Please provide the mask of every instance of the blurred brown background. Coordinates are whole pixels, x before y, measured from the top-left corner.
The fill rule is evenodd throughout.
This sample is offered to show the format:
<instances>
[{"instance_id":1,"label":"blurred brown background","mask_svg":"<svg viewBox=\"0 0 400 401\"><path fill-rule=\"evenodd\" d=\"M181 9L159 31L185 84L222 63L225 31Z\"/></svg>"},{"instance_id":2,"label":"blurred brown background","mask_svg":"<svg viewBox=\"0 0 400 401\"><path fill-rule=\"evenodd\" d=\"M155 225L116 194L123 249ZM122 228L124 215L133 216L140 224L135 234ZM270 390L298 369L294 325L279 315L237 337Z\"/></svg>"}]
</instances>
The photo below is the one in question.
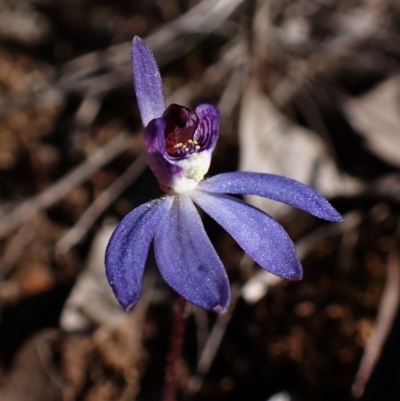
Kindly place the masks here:
<instances>
[{"instance_id":1,"label":"blurred brown background","mask_svg":"<svg viewBox=\"0 0 400 401\"><path fill-rule=\"evenodd\" d=\"M248 200L277 218L294 239L305 270L302 282L287 282L272 277L246 258L231 237L207 218L204 223L229 273L235 294L229 315L218 317L192 307L188 315L184 351L179 370L179 400L242 400L307 401L400 399L400 319L398 313L400 278L399 240L400 190L400 2L391 0L0 0L0 400L5 401L147 401L160 399L175 296L164 284L150 255L142 299L130 314L125 314L116 303L104 278L103 256L105 244L116 222L134 207L160 195L156 181L146 167L142 152L142 128L131 81L130 42L134 35L142 36L153 50L161 69L167 101L193 106L204 100L218 105L221 113L221 134L209 174L240 169L287 175L310 185L328 197L346 219L342 225L326 224L301 212L255 198Z\"/></svg>"}]
</instances>

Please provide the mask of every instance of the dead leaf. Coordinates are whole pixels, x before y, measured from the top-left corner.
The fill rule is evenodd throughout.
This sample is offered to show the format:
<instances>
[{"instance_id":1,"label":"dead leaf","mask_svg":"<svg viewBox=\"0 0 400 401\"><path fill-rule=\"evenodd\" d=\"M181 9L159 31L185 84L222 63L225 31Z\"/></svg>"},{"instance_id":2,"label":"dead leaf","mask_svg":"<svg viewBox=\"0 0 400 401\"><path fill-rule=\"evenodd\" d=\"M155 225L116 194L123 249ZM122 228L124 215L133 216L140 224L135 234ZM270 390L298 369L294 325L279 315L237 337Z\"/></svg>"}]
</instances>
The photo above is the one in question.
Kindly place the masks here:
<instances>
[{"instance_id":1,"label":"dead leaf","mask_svg":"<svg viewBox=\"0 0 400 401\"><path fill-rule=\"evenodd\" d=\"M354 98L344 103L343 109L347 116L352 127L366 140L366 144L369 150L384 161L396 167L400 167L400 75L388 79L375 87L367 93L357 98Z\"/></svg>"},{"instance_id":2,"label":"dead leaf","mask_svg":"<svg viewBox=\"0 0 400 401\"><path fill-rule=\"evenodd\" d=\"M4 388L0 389L0 400L5 401L64 401L64 393L66 386L60 374L53 364L52 357L51 347L54 342L58 340L60 334L55 330L46 330L37 334L26 343L18 353L11 369L11 373L4 383Z\"/></svg>"},{"instance_id":3,"label":"dead leaf","mask_svg":"<svg viewBox=\"0 0 400 401\"><path fill-rule=\"evenodd\" d=\"M319 136L312 131L299 126L293 123L280 112L260 89L255 81L251 81L248 85L243 97L241 110L239 130L241 155L240 160L240 170L260 172L287 176L303 183L309 185L328 198L336 196L353 194L358 192L362 186L360 182L338 171L337 167L326 146ZM280 217L287 212L288 206L262 198L252 196L248 198L250 203L276 217Z\"/></svg>"},{"instance_id":4,"label":"dead leaf","mask_svg":"<svg viewBox=\"0 0 400 401\"><path fill-rule=\"evenodd\" d=\"M125 313L117 302L108 283L105 275L104 258L106 246L110 237L116 226L115 224L104 224L97 234L93 242L87 261L85 270L80 275L63 309L60 320L60 325L64 330L69 332L86 330L93 326L117 327L127 322L130 315Z\"/></svg>"}]
</instances>

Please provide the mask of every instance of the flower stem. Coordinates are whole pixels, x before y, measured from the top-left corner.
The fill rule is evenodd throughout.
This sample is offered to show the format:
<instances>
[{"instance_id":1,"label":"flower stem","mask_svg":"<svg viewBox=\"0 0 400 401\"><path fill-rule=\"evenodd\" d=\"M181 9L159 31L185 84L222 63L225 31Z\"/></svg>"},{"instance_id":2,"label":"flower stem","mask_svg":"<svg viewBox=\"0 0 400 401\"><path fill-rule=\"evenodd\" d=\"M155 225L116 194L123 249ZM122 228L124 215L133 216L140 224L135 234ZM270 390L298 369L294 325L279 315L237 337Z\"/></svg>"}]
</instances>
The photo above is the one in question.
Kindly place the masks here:
<instances>
[{"instance_id":1,"label":"flower stem","mask_svg":"<svg viewBox=\"0 0 400 401\"><path fill-rule=\"evenodd\" d=\"M185 311L187 301L184 298L180 297L175 306L175 314L174 325L172 335L169 355L168 355L166 372L164 384L164 391L162 401L176 401L177 373L179 359L180 357L183 340L184 329Z\"/></svg>"}]
</instances>

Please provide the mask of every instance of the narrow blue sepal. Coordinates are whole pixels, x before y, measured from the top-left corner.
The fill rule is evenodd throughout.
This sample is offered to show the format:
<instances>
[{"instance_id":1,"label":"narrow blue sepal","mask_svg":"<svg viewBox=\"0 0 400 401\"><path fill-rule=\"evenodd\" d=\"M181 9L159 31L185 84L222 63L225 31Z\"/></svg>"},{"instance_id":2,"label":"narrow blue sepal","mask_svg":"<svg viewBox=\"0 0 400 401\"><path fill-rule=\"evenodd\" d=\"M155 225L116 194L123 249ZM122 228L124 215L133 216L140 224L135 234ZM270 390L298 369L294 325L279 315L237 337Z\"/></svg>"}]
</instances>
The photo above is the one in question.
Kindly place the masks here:
<instances>
[{"instance_id":1,"label":"narrow blue sepal","mask_svg":"<svg viewBox=\"0 0 400 401\"><path fill-rule=\"evenodd\" d=\"M168 284L179 294L192 303L202 308L220 313L225 311L229 303L230 297L230 287L227 275L223 265L205 231L200 217L191 199L185 195L176 195L170 213L157 230L154 241L155 256L160 272Z\"/></svg>"},{"instance_id":2,"label":"narrow blue sepal","mask_svg":"<svg viewBox=\"0 0 400 401\"><path fill-rule=\"evenodd\" d=\"M293 206L309 213L319 218L334 222L342 222L343 218L323 196L308 186L297 181L283 176L249 172L231 172L217 175L210 178L202 182L198 186L199 189L209 192L216 193L241 194L256 195L287 204Z\"/></svg>"},{"instance_id":3,"label":"narrow blue sepal","mask_svg":"<svg viewBox=\"0 0 400 401\"><path fill-rule=\"evenodd\" d=\"M144 41L136 35L132 42L132 52L131 52L134 87L141 116L144 127L153 119L161 117L166 107L162 84L161 76L156 62L150 49Z\"/></svg>"},{"instance_id":4,"label":"narrow blue sepal","mask_svg":"<svg viewBox=\"0 0 400 401\"><path fill-rule=\"evenodd\" d=\"M166 198L144 204L138 207L128 214L119 224L111 237L106 250L105 259L106 275L112 289L117 299L124 309L128 310L136 303L140 296L142 286L143 274L150 244L158 227L167 214L171 206L173 197Z\"/></svg>"},{"instance_id":5,"label":"narrow blue sepal","mask_svg":"<svg viewBox=\"0 0 400 401\"><path fill-rule=\"evenodd\" d=\"M261 266L270 272L280 277L294 280L298 280L302 278L302 268L296 252L295 246L281 225L269 216L258 209L240 200L227 195L208 193L196 189L191 195L193 201L226 230L231 235L247 254Z\"/></svg>"}]
</instances>

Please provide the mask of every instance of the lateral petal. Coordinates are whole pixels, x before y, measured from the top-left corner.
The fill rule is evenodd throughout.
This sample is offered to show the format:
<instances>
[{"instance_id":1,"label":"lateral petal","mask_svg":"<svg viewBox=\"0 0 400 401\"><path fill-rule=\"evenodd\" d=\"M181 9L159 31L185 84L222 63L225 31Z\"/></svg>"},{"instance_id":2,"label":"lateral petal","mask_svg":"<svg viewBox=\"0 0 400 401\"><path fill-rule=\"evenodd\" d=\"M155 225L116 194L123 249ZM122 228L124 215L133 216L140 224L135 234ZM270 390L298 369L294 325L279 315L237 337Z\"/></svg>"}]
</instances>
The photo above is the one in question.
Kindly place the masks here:
<instances>
[{"instance_id":1,"label":"lateral petal","mask_svg":"<svg viewBox=\"0 0 400 401\"><path fill-rule=\"evenodd\" d=\"M201 219L192 201L187 195L176 196L168 218L164 220L155 235L154 244L156 260L161 274L169 285L179 294L192 303L202 308L222 312L228 307L230 296L230 287L226 272L204 229Z\"/></svg>"},{"instance_id":2,"label":"lateral petal","mask_svg":"<svg viewBox=\"0 0 400 401\"><path fill-rule=\"evenodd\" d=\"M106 274L109 282L117 299L126 311L138 301L141 292L143 275L144 268L150 244L158 227L168 213L172 204L173 198L169 197L141 205L128 214L119 224L112 235L107 247L105 257Z\"/></svg>"},{"instance_id":3,"label":"lateral petal","mask_svg":"<svg viewBox=\"0 0 400 401\"><path fill-rule=\"evenodd\" d=\"M249 172L231 172L217 175L210 178L200 183L197 187L204 191L215 193L242 194L256 195L284 203L296 207L309 213L315 216L329 221L338 222L344 221L342 217L323 196L308 186L292 179L283 176Z\"/></svg>"},{"instance_id":4,"label":"lateral petal","mask_svg":"<svg viewBox=\"0 0 400 401\"><path fill-rule=\"evenodd\" d=\"M201 151L207 150L212 151L216 144L217 140L219 136L219 124L220 118L218 109L213 105L204 103L197 106L195 111L199 118L199 123L197 128L194 134L193 139L197 141L200 147Z\"/></svg>"},{"instance_id":5,"label":"lateral petal","mask_svg":"<svg viewBox=\"0 0 400 401\"><path fill-rule=\"evenodd\" d=\"M175 162L171 161L165 149L165 140L164 135L165 125L166 123L164 118L158 118L152 120L145 129L144 140L147 161L149 166L155 175L162 189L166 192L168 192L174 179L183 175L183 169Z\"/></svg>"},{"instance_id":6,"label":"lateral petal","mask_svg":"<svg viewBox=\"0 0 400 401\"><path fill-rule=\"evenodd\" d=\"M225 195L208 193L197 189L191 193L191 197L195 203L199 205L203 210L215 220L228 232L229 232L246 253L265 269L276 275L284 278L297 280L302 278L302 268L297 256L295 248L293 243L285 231L276 221L266 214L261 211L238 199Z\"/></svg>"},{"instance_id":7,"label":"lateral petal","mask_svg":"<svg viewBox=\"0 0 400 401\"><path fill-rule=\"evenodd\" d=\"M151 50L143 40L135 35L132 42L131 59L132 63L134 86L139 109L144 127L153 119L161 117L166 107L161 78L159 70Z\"/></svg>"}]
</instances>

